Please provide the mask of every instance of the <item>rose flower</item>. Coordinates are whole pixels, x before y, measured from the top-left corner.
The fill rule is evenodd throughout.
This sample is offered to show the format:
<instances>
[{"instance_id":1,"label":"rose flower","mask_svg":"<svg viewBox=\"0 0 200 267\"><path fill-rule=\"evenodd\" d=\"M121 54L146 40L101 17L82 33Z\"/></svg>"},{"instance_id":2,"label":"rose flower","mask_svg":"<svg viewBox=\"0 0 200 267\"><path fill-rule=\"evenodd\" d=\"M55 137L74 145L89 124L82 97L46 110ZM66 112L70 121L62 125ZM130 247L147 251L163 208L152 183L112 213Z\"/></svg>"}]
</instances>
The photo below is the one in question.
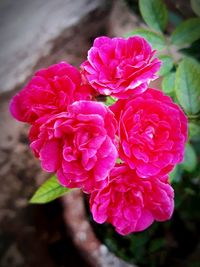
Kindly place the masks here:
<instances>
[{"instance_id":1,"label":"rose flower","mask_svg":"<svg viewBox=\"0 0 200 267\"><path fill-rule=\"evenodd\" d=\"M154 74L160 69L161 62L156 58L153 59L153 55L155 54L148 42L143 38L137 36L135 37L131 37L127 39L121 38L116 38L100 37L95 39L93 46L88 52L88 59L81 65L83 77L91 86L97 90L99 94L108 95L120 98L127 98L131 95L141 93L147 89L149 82L158 77Z\"/></svg>"},{"instance_id":2,"label":"rose flower","mask_svg":"<svg viewBox=\"0 0 200 267\"><path fill-rule=\"evenodd\" d=\"M117 156L117 150L115 146L116 121L112 112L104 104L90 101L77 101L68 107L68 112L63 112L59 114L43 117L37 120L32 127L29 136L31 143L31 147L35 154L41 161L42 168L49 172L56 172L60 183L64 186L71 188L77 187L88 193L94 190L101 188L107 184L109 171L114 167Z\"/></svg>"},{"instance_id":3,"label":"rose flower","mask_svg":"<svg viewBox=\"0 0 200 267\"><path fill-rule=\"evenodd\" d=\"M46 69L39 70L30 81L12 100L10 105L10 109L11 113L17 120L25 122L32 123L42 116L49 114L55 114L63 111L67 111L68 105L77 100L84 99L90 99L92 91L90 86L86 85L82 85L81 76L78 70L74 67L64 62L62 62L51 66Z\"/></svg>"},{"instance_id":4,"label":"rose flower","mask_svg":"<svg viewBox=\"0 0 200 267\"><path fill-rule=\"evenodd\" d=\"M112 224L115 228L116 231L122 235L126 235L135 232L142 231L151 225L154 220L159 221L164 221L170 219L174 206L174 193L172 188L168 183L168 179L166 176L161 179L155 179L155 177L147 178L145 179L138 176L135 170L130 169L127 165L121 163L111 170L109 182L104 188L91 193L90 202L90 206L93 217L96 222L101 223L107 222Z\"/></svg>"},{"instance_id":5,"label":"rose flower","mask_svg":"<svg viewBox=\"0 0 200 267\"><path fill-rule=\"evenodd\" d=\"M142 177L146 177L156 175L164 175L170 171L171 171L175 164L179 163L183 160L184 152L184 147L187 137L187 120L182 110L172 101L170 97L164 95L161 91L153 89L147 89L144 93L129 100L118 100L115 104L111 106L111 109L115 114L119 124L118 132L119 138L119 155L132 169L136 169L137 174Z\"/></svg>"}]
</instances>

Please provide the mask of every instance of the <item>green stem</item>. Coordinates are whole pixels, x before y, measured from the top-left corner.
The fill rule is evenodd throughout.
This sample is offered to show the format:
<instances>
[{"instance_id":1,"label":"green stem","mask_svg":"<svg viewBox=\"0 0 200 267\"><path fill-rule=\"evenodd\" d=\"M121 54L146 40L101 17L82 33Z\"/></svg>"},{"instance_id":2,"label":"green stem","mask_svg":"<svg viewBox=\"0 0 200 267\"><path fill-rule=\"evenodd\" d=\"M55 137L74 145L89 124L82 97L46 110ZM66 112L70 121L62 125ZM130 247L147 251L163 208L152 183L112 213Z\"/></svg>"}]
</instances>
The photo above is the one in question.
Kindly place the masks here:
<instances>
[{"instance_id":1,"label":"green stem","mask_svg":"<svg viewBox=\"0 0 200 267\"><path fill-rule=\"evenodd\" d=\"M178 64L178 63L175 59L173 54L170 48L171 48L171 46L170 42L166 36L164 34L164 38L166 43L166 48L169 55L170 57L171 55L171 59L172 58L174 62L175 68L177 68Z\"/></svg>"}]
</instances>

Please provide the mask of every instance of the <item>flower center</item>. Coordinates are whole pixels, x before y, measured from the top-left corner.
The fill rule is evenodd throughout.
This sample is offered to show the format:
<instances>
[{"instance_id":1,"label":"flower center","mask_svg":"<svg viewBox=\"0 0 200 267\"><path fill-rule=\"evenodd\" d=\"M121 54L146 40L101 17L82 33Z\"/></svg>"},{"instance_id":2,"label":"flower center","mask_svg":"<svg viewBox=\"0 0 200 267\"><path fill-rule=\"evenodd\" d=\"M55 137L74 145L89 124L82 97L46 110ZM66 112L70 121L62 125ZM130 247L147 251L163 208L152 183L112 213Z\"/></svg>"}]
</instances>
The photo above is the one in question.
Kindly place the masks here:
<instances>
[{"instance_id":1,"label":"flower center","mask_svg":"<svg viewBox=\"0 0 200 267\"><path fill-rule=\"evenodd\" d=\"M154 138L155 130L152 126L148 126L145 130L144 132L147 137L151 139L153 139Z\"/></svg>"}]
</instances>

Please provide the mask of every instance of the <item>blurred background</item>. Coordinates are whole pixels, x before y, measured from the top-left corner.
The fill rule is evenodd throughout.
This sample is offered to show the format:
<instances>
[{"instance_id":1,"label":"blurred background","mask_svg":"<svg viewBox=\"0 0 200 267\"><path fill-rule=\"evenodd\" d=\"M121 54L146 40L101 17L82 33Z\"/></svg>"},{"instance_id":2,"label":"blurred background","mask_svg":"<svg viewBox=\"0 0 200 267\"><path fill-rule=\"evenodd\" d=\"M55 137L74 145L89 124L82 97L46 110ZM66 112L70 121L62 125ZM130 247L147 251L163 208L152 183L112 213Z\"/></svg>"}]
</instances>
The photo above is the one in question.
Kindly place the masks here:
<instances>
[{"instance_id":1,"label":"blurred background","mask_svg":"<svg viewBox=\"0 0 200 267\"><path fill-rule=\"evenodd\" d=\"M109 228L96 229L93 231L87 218L91 220L90 215L86 215L83 198L79 191L75 191L63 198L44 205L30 205L28 201L40 184L49 176L41 170L39 163L33 156L29 149L27 135L29 126L16 122L9 114L9 102L12 96L21 89L36 70L64 60L78 67L86 58L88 50L91 46L95 37L103 35L114 36L125 36L137 27L144 27L144 23L140 15L137 0L28 0L0 0L0 185L0 267L7 267L90 267L116 267L135 266L123 261L127 259L130 263L131 256L124 252L128 243L113 234ZM175 260L173 266L181 266L196 267L200 266L199 255L200 251L199 234L193 226L193 237L188 230L184 235L184 229L178 227L182 224L181 220L176 228L178 239L184 246L178 252L182 258L189 253L194 261L194 265L183 265ZM195 16L189 1L173 0L164 1L170 10L170 22L166 31L170 32L182 20ZM162 242L155 243L151 253L161 251L162 256L158 255L159 259L164 257ZM143 247L144 237L136 236L132 245L134 250L138 249L135 243L139 244ZM188 238L195 245L191 252L186 244ZM159 265L146 265L142 262L137 266L168 266L161 260ZM199 57L199 42L192 50ZM173 246L177 246L169 233L167 237ZM118 251L118 258L109 252L108 248L114 252ZM195 198L195 203L199 205L199 198ZM106 233L106 237L102 238L102 231ZM160 86L159 80L155 85ZM168 257L174 257L173 253ZM141 258L146 254L142 253ZM115 247L115 237L117 241ZM141 253L141 247L138 251Z\"/></svg>"}]
</instances>

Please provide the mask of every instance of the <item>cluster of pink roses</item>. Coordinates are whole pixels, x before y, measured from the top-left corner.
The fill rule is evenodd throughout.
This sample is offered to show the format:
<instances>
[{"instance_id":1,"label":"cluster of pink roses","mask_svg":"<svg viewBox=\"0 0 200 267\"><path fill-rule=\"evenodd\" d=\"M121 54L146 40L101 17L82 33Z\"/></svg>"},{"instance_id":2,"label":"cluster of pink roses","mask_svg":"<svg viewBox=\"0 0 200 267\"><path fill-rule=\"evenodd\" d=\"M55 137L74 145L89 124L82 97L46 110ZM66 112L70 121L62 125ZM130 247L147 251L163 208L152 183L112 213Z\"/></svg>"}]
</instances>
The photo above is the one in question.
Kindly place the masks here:
<instances>
[{"instance_id":1,"label":"cluster of pink roses","mask_svg":"<svg viewBox=\"0 0 200 267\"><path fill-rule=\"evenodd\" d=\"M95 39L93 47L88 51L88 58L81 66L80 71L74 67L64 62L49 67L49 68L38 71L25 88L13 98L10 107L11 113L16 119L31 124L29 137L31 149L40 160L43 169L49 172L55 172L61 185L71 188L80 188L86 193L90 193L90 205L94 220L100 223L107 222L111 223L120 234L124 235L137 231L143 230L152 224L154 220L163 221L171 217L173 210L173 190L168 181L168 174L176 164L182 162L184 151L184 147L187 137L187 119L183 112L171 99L158 90L148 88L149 82L157 78L156 73L160 69L161 62L153 57L155 53L145 39L137 36L126 39L102 37ZM112 96L118 99L113 105L108 107L103 103L96 101L98 95Z\"/></svg>"}]
</instances>

